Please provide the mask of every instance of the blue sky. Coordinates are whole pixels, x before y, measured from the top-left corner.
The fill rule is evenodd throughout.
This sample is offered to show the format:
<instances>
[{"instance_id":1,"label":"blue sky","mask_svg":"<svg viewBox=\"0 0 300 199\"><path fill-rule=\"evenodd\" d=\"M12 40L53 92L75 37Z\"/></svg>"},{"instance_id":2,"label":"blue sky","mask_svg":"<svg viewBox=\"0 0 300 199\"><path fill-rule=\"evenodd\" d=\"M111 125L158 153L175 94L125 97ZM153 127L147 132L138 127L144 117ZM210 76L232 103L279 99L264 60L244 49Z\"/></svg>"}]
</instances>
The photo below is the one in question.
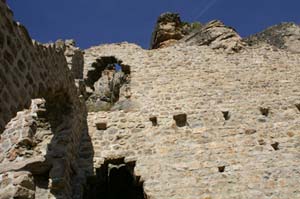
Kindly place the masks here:
<instances>
[{"instance_id":1,"label":"blue sky","mask_svg":"<svg viewBox=\"0 0 300 199\"><path fill-rule=\"evenodd\" d=\"M169 11L179 13L183 21L199 21L204 23L214 19L219 19L226 24L235 28L241 36L246 36L260 31L267 27L278 23L292 21L300 24L300 0L48 0L7 0L9 5L13 10L16 19L25 25L33 38L41 42L45 42L54 41L60 38L65 39L74 38L79 46L84 49L94 45L105 43L112 43L124 41L133 42L138 44L145 48L149 47L151 35L157 18L161 13Z\"/></svg>"}]
</instances>

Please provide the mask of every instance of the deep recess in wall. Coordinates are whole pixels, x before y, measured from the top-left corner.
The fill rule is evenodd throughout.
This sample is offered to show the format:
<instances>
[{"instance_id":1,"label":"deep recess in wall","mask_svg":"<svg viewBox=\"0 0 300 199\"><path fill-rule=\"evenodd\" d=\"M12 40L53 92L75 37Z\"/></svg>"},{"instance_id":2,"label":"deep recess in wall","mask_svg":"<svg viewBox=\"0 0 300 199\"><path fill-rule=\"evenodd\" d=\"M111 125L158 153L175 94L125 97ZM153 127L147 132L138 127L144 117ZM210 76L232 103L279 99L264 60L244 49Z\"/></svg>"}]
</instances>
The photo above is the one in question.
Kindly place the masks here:
<instances>
[{"instance_id":1,"label":"deep recess in wall","mask_svg":"<svg viewBox=\"0 0 300 199\"><path fill-rule=\"evenodd\" d=\"M120 159L106 160L102 166L96 170L96 176L88 177L87 185L84 191L84 199L119 199L148 199L143 189L143 181L141 181L139 176L135 176L134 173L135 162L131 162L127 163L124 162L124 158L118 158Z\"/></svg>"}]
</instances>

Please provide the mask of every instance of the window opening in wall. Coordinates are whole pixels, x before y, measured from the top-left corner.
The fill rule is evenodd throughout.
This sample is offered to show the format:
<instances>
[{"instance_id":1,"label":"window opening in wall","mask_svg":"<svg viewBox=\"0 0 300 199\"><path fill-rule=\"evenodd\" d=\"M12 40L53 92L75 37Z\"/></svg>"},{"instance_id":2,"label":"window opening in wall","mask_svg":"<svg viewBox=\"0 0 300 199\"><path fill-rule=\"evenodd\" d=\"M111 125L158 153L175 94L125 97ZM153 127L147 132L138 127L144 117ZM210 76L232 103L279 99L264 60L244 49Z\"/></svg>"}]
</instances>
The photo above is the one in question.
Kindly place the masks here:
<instances>
[{"instance_id":1,"label":"window opening in wall","mask_svg":"<svg viewBox=\"0 0 300 199\"><path fill-rule=\"evenodd\" d=\"M177 114L179 115L174 115L173 118L175 120L176 124L178 127L182 127L187 125L187 115L185 114Z\"/></svg>"},{"instance_id":2,"label":"window opening in wall","mask_svg":"<svg viewBox=\"0 0 300 199\"><path fill-rule=\"evenodd\" d=\"M88 178L87 185L84 192L84 199L129 199L148 199L143 189L143 181L141 181L139 176L135 176L134 173L135 162L131 162L127 163L124 162L124 158L116 159L106 160L100 168L96 170L96 176L91 176L93 177Z\"/></svg>"}]
</instances>

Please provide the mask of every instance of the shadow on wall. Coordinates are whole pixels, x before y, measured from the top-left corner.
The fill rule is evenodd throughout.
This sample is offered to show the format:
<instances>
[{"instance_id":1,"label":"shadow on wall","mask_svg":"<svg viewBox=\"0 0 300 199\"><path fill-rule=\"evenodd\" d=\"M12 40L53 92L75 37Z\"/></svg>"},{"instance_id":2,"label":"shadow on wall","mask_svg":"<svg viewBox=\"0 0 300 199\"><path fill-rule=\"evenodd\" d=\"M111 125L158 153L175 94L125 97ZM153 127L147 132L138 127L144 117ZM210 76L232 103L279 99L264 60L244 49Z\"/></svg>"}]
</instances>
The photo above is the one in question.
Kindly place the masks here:
<instances>
[{"instance_id":1,"label":"shadow on wall","mask_svg":"<svg viewBox=\"0 0 300 199\"><path fill-rule=\"evenodd\" d=\"M47 198L51 197L60 198L76 198L75 195L81 198L82 194L77 190L81 190L85 183L85 176L86 172L92 172L94 151L92 145L91 140L87 132L86 113L84 104L75 106L63 91L46 99L34 99L29 110L18 112L17 116L11 120L6 129L1 136L3 142L0 143L0 148L4 147L3 143L11 143L5 152L6 159L2 159L0 163L0 177L11 176L10 182L14 182L13 187L14 191L10 193L5 189L12 189L11 184L4 181L0 182L1 191L5 192L10 197L37 198ZM20 178L22 176L21 181L14 178Z\"/></svg>"},{"instance_id":2,"label":"shadow on wall","mask_svg":"<svg viewBox=\"0 0 300 199\"><path fill-rule=\"evenodd\" d=\"M36 184L36 199L40 194L42 197L48 197L52 194L56 198L82 198L82 190L84 186L86 178L86 173L93 173L93 162L94 152L91 139L88 133L87 122L87 115L85 105L83 102L79 104L73 104L67 96L61 92L61 94L52 96L46 100L45 111L43 114L38 114L39 120L39 127L37 132L39 136L45 132L51 133L52 137L50 142L48 145L42 144L47 147L46 162L50 166L48 171L44 171L44 175L36 175L34 176ZM43 196L45 192L45 187L51 192ZM49 174L48 179L48 188L46 185L47 174Z\"/></svg>"}]
</instances>

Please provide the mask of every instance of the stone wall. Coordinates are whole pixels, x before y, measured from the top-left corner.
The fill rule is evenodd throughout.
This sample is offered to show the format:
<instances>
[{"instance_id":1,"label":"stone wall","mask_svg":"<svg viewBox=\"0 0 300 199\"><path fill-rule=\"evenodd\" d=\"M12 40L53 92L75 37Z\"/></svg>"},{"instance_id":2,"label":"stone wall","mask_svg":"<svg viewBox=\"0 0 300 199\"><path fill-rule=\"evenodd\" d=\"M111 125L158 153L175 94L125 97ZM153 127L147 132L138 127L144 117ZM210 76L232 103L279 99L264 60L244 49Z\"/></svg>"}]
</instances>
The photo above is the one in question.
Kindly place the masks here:
<instances>
[{"instance_id":1,"label":"stone wall","mask_svg":"<svg viewBox=\"0 0 300 199\"><path fill-rule=\"evenodd\" d=\"M126 162L136 161L135 176L140 176L144 184L144 191L148 198L192 198L211 199L220 198L224 199L257 198L299 198L299 158L300 152L299 131L300 117L299 107L300 59L299 55L276 49L266 44L245 49L239 53L229 54L213 50L207 46L190 46L180 43L171 47L148 51L132 44L122 43L89 48L85 53L85 70L89 70L90 64L104 56L114 56L130 67L130 82L131 98L117 102L109 112L88 112L88 126L94 149L94 168L102 168L105 161L124 158Z\"/></svg>"},{"instance_id":2,"label":"stone wall","mask_svg":"<svg viewBox=\"0 0 300 199\"><path fill-rule=\"evenodd\" d=\"M0 144L0 199L19 198L60 198L89 199L107 197L120 198L115 191L126 187L124 198L155 199L220 199L260 198L265 199L300 198L299 180L300 140L300 122L299 55L287 47L279 49L272 43L256 42L266 37L256 39L252 46L246 45L232 28L227 27L217 20L201 26L185 38L185 32L171 39L170 43L159 44L168 40L153 40L159 49L145 50L134 44L122 43L93 47L82 52L72 41L59 41L54 44L43 45L33 41L24 27L13 21L12 13L3 0L0 3ZM162 23L162 33L177 26L171 22L171 27ZM108 98L109 106L104 109L99 107L104 98ZM288 30L294 32L291 41L297 38L298 30L296 26ZM92 103L93 107L87 113L85 103ZM298 43L293 43L293 49L297 48Z\"/></svg>"},{"instance_id":3,"label":"stone wall","mask_svg":"<svg viewBox=\"0 0 300 199\"><path fill-rule=\"evenodd\" d=\"M72 198L73 181L80 173L78 165L79 151L78 147L86 130L86 115L84 102L75 84L74 77L81 79L83 66L83 59L80 60L80 50L67 44L66 50L55 44L43 45L31 40L30 36L24 26L14 21L12 12L2 0L0 6L0 97L0 198ZM65 55L69 58L69 69ZM69 53L71 47L73 53Z\"/></svg>"},{"instance_id":4,"label":"stone wall","mask_svg":"<svg viewBox=\"0 0 300 199\"><path fill-rule=\"evenodd\" d=\"M67 61L69 69L71 70L72 74L75 79L83 79L83 65L84 63L83 52L80 48L76 47L76 44L74 40L70 39L71 40L62 41L64 40L59 40L55 42L56 47L62 49L64 52L65 57Z\"/></svg>"}]
</instances>

